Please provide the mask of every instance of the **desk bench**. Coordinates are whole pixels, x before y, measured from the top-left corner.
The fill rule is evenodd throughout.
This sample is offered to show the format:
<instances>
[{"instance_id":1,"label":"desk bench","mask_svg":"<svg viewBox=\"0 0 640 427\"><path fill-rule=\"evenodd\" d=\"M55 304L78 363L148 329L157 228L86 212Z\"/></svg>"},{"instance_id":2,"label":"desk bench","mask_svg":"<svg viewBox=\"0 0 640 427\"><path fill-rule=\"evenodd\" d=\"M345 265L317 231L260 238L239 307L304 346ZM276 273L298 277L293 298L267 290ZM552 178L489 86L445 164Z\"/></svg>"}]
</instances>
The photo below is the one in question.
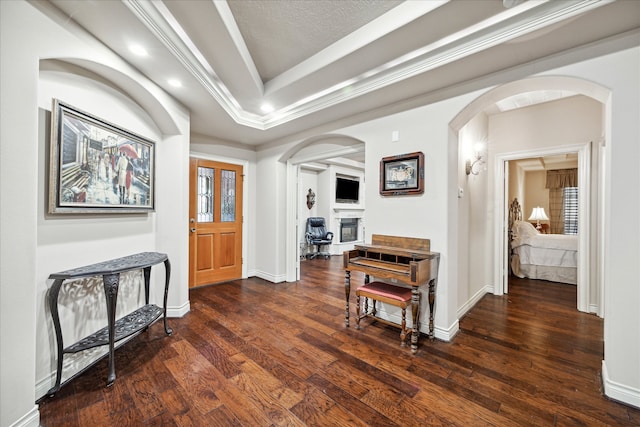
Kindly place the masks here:
<instances>
[{"instance_id":1,"label":"desk bench","mask_svg":"<svg viewBox=\"0 0 640 427\"><path fill-rule=\"evenodd\" d=\"M356 289L356 299L357 303L356 312L356 329L360 329L360 320L366 317L370 317L376 320L392 326L400 327L400 340L402 348L406 346L406 336L409 331L406 327L406 308L411 305L412 297L412 289L375 281L362 285ZM381 318L376 315L376 301L389 304L398 307L402 309L401 325ZM363 312L361 315L361 297L365 298L363 304ZM369 311L368 302L370 298L372 301L372 307ZM418 308L419 306L419 299L420 295L418 295Z\"/></svg>"}]
</instances>

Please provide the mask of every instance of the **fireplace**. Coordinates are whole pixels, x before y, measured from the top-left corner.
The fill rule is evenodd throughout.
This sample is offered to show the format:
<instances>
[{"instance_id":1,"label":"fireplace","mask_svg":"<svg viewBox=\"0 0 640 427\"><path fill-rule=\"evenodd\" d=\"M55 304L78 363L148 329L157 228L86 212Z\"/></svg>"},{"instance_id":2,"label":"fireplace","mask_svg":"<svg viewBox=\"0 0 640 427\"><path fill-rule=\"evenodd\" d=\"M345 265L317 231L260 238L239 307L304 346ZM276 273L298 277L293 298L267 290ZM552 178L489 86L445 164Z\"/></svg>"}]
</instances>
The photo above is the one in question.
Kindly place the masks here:
<instances>
[{"instance_id":1,"label":"fireplace","mask_svg":"<svg viewBox=\"0 0 640 427\"><path fill-rule=\"evenodd\" d=\"M350 242L358 240L358 218L342 218L340 221L340 242Z\"/></svg>"}]
</instances>

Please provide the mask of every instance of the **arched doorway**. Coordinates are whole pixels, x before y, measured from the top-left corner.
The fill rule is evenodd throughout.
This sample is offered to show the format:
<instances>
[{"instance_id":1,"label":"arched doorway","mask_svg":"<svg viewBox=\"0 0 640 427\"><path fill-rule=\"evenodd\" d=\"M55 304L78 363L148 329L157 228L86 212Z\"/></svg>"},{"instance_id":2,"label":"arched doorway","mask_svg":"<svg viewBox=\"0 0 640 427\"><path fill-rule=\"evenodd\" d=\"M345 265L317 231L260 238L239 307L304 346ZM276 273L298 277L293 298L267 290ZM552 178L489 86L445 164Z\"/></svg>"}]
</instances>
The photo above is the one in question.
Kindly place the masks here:
<instances>
[{"instance_id":1,"label":"arched doorway","mask_svg":"<svg viewBox=\"0 0 640 427\"><path fill-rule=\"evenodd\" d=\"M600 149L604 142L600 137L593 140L553 147L530 147L525 150L505 150L488 153L488 193L487 224L493 224L493 250L489 260L493 267L493 293L499 295L506 291L508 271L508 233L506 219L508 206L505 168L509 161L519 158L571 151L575 151L579 153L580 189L580 222L578 275L579 279L577 308L582 311L597 312L601 317L603 312L602 295L604 260L603 254L598 252L596 242L600 241L604 224L604 210L602 206L604 198L604 150ZM454 144L460 144L460 132L472 119L493 106L500 100L522 93L553 90L563 90L575 95L583 95L601 104L601 110L606 111L609 93L605 88L584 80L566 77L549 76L532 78L506 84L491 90L481 96L467 106L450 124ZM609 119L603 113L602 134L607 134ZM596 156L592 156L594 149Z\"/></svg>"},{"instance_id":2,"label":"arched doorway","mask_svg":"<svg viewBox=\"0 0 640 427\"><path fill-rule=\"evenodd\" d=\"M279 160L286 163L287 178L286 221L286 281L291 282L299 279L300 269L300 248L299 244L301 231L299 226L297 206L303 202L298 199L298 182L300 166L305 163L316 162L325 160L351 156L364 152L364 142L346 135L329 134L313 137L301 142L283 155Z\"/></svg>"}]
</instances>

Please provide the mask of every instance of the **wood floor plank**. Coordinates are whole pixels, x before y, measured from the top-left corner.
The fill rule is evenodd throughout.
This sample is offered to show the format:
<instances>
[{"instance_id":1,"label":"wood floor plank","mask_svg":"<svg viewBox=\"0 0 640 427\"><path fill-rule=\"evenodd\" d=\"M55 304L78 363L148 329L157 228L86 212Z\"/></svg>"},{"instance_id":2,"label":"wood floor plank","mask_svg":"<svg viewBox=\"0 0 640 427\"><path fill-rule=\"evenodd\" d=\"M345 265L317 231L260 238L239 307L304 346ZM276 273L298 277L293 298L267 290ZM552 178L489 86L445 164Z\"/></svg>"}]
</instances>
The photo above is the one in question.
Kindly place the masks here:
<instances>
[{"instance_id":1,"label":"wood floor plank","mask_svg":"<svg viewBox=\"0 0 640 427\"><path fill-rule=\"evenodd\" d=\"M41 426L274 426L278 425L317 426L633 426L640 426L640 409L612 401L602 395L603 321L596 316L576 311L576 286L521 279L510 279L508 296L485 295L459 322L459 332L451 342L430 341L421 336L417 355L399 346L398 328L364 319L360 330L354 329L355 295L350 296L352 327L344 326L344 275L341 256L301 262L301 281L275 284L255 277L190 290L190 312L181 319L168 319L174 333L167 337L159 321L116 351L116 383L106 388L107 360L103 360L52 396L40 401ZM352 287L363 282L365 276L357 272L352 275Z\"/></svg>"},{"instance_id":2,"label":"wood floor plank","mask_svg":"<svg viewBox=\"0 0 640 427\"><path fill-rule=\"evenodd\" d=\"M409 396L413 396L419 390L415 386L407 382L400 380L395 376L391 375L360 359L343 352L329 343L318 340L303 332L301 337L324 351L329 353L340 359L341 362L349 364L353 368L359 370L375 377L386 384Z\"/></svg>"},{"instance_id":3,"label":"wood floor plank","mask_svg":"<svg viewBox=\"0 0 640 427\"><path fill-rule=\"evenodd\" d=\"M180 357L173 358L164 362L183 392L187 397L193 407L199 410L201 414L205 414L220 406L222 404L216 395L215 390L221 387L222 383L216 374L214 367L210 365L206 359L185 341L179 341L174 344L174 348L180 353Z\"/></svg>"},{"instance_id":4,"label":"wood floor plank","mask_svg":"<svg viewBox=\"0 0 640 427\"><path fill-rule=\"evenodd\" d=\"M130 394L133 398L134 403L143 420L149 420L165 412L164 406L157 391L157 387L152 380L153 376L148 374L145 369L139 373L133 374L130 381L125 382Z\"/></svg>"},{"instance_id":5,"label":"wood floor plank","mask_svg":"<svg viewBox=\"0 0 640 427\"><path fill-rule=\"evenodd\" d=\"M339 425L333 420L327 419L326 413L336 404L333 400L320 390L314 387L310 387L305 394L303 400L291 408L291 412L297 416L305 425Z\"/></svg>"},{"instance_id":6,"label":"wood floor plank","mask_svg":"<svg viewBox=\"0 0 640 427\"><path fill-rule=\"evenodd\" d=\"M361 401L358 397L353 395L351 389L344 389L334 384L329 380L318 374L316 374L309 379L309 382L315 386L346 410L351 413L365 425L372 426L389 427L397 425L394 421L386 417Z\"/></svg>"},{"instance_id":7,"label":"wood floor plank","mask_svg":"<svg viewBox=\"0 0 640 427\"><path fill-rule=\"evenodd\" d=\"M238 354L233 357L234 362L238 363L241 370L246 375L259 381L260 385L267 390L271 397L273 399L288 409L302 400L303 394L296 392L285 385L275 376L270 372L264 369L242 354Z\"/></svg>"},{"instance_id":8,"label":"wood floor plank","mask_svg":"<svg viewBox=\"0 0 640 427\"><path fill-rule=\"evenodd\" d=\"M188 413L192 408L191 401L189 400L187 395L182 393L180 387L176 386L175 388L165 390L160 393L160 399L166 411L175 417Z\"/></svg>"}]
</instances>

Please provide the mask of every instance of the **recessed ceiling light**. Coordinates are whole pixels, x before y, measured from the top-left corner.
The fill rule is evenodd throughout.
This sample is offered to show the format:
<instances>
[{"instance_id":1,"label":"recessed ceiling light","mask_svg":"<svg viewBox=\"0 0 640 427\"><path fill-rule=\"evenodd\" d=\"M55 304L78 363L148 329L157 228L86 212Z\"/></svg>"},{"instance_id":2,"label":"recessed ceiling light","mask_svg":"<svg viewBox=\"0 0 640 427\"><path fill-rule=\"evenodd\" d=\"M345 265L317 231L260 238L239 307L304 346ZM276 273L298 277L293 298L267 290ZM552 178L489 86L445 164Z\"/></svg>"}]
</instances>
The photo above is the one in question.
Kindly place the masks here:
<instances>
[{"instance_id":1,"label":"recessed ceiling light","mask_svg":"<svg viewBox=\"0 0 640 427\"><path fill-rule=\"evenodd\" d=\"M270 113L274 111L274 107L271 105L267 103L261 105L261 111L265 113Z\"/></svg>"},{"instance_id":2,"label":"recessed ceiling light","mask_svg":"<svg viewBox=\"0 0 640 427\"><path fill-rule=\"evenodd\" d=\"M147 50L143 47L140 45L132 45L129 47L130 51L139 56L147 56L148 54Z\"/></svg>"},{"instance_id":3,"label":"recessed ceiling light","mask_svg":"<svg viewBox=\"0 0 640 427\"><path fill-rule=\"evenodd\" d=\"M182 87L182 82L176 79L171 79L167 81L171 86L176 87Z\"/></svg>"}]
</instances>

